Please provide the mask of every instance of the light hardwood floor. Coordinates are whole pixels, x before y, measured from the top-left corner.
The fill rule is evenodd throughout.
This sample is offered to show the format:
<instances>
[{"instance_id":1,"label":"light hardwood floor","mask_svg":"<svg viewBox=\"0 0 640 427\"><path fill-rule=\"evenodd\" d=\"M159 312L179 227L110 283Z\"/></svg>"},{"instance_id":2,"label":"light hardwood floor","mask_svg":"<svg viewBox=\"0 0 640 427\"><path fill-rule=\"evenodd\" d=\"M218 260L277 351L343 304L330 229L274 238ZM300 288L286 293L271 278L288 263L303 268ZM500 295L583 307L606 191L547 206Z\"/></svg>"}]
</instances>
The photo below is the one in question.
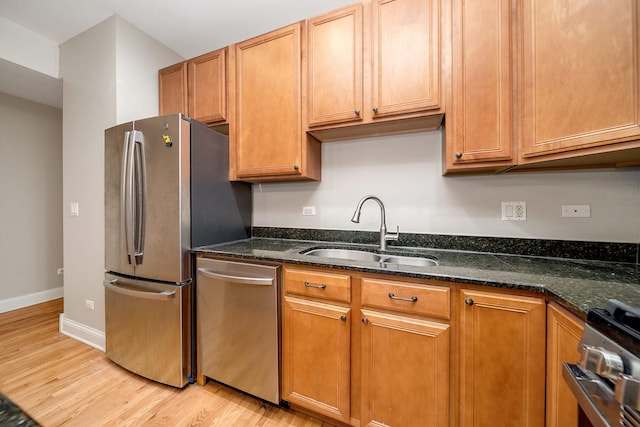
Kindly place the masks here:
<instances>
[{"instance_id":1,"label":"light hardwood floor","mask_svg":"<svg viewBox=\"0 0 640 427\"><path fill-rule=\"evenodd\" d=\"M102 352L59 333L58 328L59 315L63 308L61 299L22 309L0 314L0 391L45 427L60 426L308 426L327 426L331 425L302 414L268 404L211 381L206 386L190 385L181 390L159 384L134 375L111 362Z\"/></svg>"}]
</instances>

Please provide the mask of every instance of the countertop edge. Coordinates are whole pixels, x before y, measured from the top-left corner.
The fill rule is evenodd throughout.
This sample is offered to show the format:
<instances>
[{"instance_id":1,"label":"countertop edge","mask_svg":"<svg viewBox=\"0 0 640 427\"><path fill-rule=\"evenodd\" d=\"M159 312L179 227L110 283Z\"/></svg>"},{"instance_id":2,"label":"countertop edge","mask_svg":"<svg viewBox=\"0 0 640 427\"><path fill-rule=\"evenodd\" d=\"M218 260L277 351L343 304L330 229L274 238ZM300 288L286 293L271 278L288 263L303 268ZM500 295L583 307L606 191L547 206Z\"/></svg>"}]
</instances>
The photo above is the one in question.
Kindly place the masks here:
<instances>
[{"instance_id":1,"label":"countertop edge","mask_svg":"<svg viewBox=\"0 0 640 427\"><path fill-rule=\"evenodd\" d=\"M578 260L534 259L537 257L506 256L482 253L462 253L467 257L484 268L458 268L444 265L437 268L424 268L384 269L369 265L365 262L332 259L314 258L302 254L310 248L325 245L335 245L335 242L302 241L267 238L253 238L224 244L194 248L193 253L209 257L219 257L257 262L271 262L387 275L393 277L402 277L453 283L463 285L484 286L495 289L516 290L537 294L557 303L578 317L584 320L589 309L598 306L602 306L608 297L624 300L624 295L630 295L632 300L627 302L634 305L640 305L640 282L636 276L637 270L628 269L632 273L629 279L623 275L619 282L606 276L606 280L590 278L590 269L603 268L601 263L587 263ZM554 271L555 275L548 275L547 266L552 264L561 267L580 269L580 274L589 278L573 277ZM456 252L455 256L462 256ZM485 268L485 263L490 265Z\"/></svg>"}]
</instances>

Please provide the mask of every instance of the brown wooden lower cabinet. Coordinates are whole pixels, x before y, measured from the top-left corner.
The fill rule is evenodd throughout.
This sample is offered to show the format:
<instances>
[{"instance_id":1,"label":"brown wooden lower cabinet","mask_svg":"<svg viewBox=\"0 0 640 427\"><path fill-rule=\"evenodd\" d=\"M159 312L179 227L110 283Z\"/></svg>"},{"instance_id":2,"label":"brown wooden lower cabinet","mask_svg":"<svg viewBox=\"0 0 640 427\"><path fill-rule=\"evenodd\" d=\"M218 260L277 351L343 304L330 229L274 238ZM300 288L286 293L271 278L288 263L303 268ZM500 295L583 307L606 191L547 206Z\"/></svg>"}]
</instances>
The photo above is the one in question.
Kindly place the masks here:
<instances>
[{"instance_id":1,"label":"brown wooden lower cabinet","mask_svg":"<svg viewBox=\"0 0 640 427\"><path fill-rule=\"evenodd\" d=\"M576 363L580 355L578 351L580 340L585 323L555 303L548 304L547 319L547 369L546 388L547 392L546 413L546 427L578 427L578 404L572 392L562 378L562 362Z\"/></svg>"},{"instance_id":2,"label":"brown wooden lower cabinet","mask_svg":"<svg viewBox=\"0 0 640 427\"><path fill-rule=\"evenodd\" d=\"M460 293L460 367L460 425L466 427L491 427L495 426L510 427L543 427L545 422L545 339L546 305L543 299L463 289Z\"/></svg>"},{"instance_id":3,"label":"brown wooden lower cabinet","mask_svg":"<svg viewBox=\"0 0 640 427\"><path fill-rule=\"evenodd\" d=\"M317 413L335 419L348 422L350 418L350 311L347 307L306 300L285 296L284 301L283 344L283 399Z\"/></svg>"},{"instance_id":4,"label":"brown wooden lower cabinet","mask_svg":"<svg viewBox=\"0 0 640 427\"><path fill-rule=\"evenodd\" d=\"M449 325L412 318L367 310L361 310L362 326L362 353L361 364L362 386L362 426L386 426L445 427L449 426L449 350L450 344Z\"/></svg>"},{"instance_id":5,"label":"brown wooden lower cabinet","mask_svg":"<svg viewBox=\"0 0 640 427\"><path fill-rule=\"evenodd\" d=\"M347 425L361 426L492 427L543 427L547 418L547 427L574 427L576 407L562 381L559 366L562 361L576 361L581 322L554 304L549 309L549 334L547 339L547 300L524 292L490 290L451 283L322 269L284 265L283 346L283 396L292 406Z\"/></svg>"}]
</instances>

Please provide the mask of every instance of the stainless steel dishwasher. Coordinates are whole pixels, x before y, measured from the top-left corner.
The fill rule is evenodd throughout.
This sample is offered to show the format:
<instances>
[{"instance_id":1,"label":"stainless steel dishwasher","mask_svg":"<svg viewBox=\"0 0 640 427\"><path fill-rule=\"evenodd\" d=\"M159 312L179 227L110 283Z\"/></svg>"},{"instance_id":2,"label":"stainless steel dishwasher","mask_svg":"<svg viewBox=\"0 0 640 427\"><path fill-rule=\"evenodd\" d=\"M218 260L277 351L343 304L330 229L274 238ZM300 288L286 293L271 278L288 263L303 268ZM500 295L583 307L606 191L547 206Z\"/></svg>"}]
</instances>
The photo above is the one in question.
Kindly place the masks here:
<instances>
[{"instance_id":1,"label":"stainless steel dishwasher","mask_svg":"<svg viewBox=\"0 0 640 427\"><path fill-rule=\"evenodd\" d=\"M197 320L198 374L217 381L276 404L280 404L279 375L279 321L278 308L280 267L198 258L196 262L196 314Z\"/></svg>"}]
</instances>

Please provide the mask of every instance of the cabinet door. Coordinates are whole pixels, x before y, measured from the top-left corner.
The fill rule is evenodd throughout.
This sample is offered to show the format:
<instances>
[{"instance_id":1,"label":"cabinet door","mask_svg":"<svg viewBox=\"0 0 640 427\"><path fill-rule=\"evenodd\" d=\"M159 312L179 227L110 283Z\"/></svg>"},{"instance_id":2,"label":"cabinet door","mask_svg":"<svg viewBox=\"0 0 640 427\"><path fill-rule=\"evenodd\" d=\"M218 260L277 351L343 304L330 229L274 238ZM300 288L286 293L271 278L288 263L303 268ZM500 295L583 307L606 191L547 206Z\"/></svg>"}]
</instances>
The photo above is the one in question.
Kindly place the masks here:
<instances>
[{"instance_id":1,"label":"cabinet door","mask_svg":"<svg viewBox=\"0 0 640 427\"><path fill-rule=\"evenodd\" d=\"M522 80L523 84L522 155L526 161L545 154L566 153L579 149L602 146L640 137L640 33L639 29L640 9L636 0L597 0L577 3L571 0L536 0L523 3L523 55Z\"/></svg>"},{"instance_id":2,"label":"cabinet door","mask_svg":"<svg viewBox=\"0 0 640 427\"><path fill-rule=\"evenodd\" d=\"M158 74L159 84L159 115L178 113L188 114L187 95L187 64L184 62L159 70Z\"/></svg>"},{"instance_id":3,"label":"cabinet door","mask_svg":"<svg viewBox=\"0 0 640 427\"><path fill-rule=\"evenodd\" d=\"M374 118L383 116L438 108L440 103L440 0L374 0L372 6L372 109Z\"/></svg>"},{"instance_id":4,"label":"cabinet door","mask_svg":"<svg viewBox=\"0 0 640 427\"><path fill-rule=\"evenodd\" d=\"M505 168L511 163L513 138L512 129L512 44L511 39L513 26L510 0L496 0L479 2L456 0L452 3L453 24L452 43L452 56L451 115L447 117L446 159L447 169L456 168L467 169L471 167L492 166L481 162L500 161L498 168Z\"/></svg>"},{"instance_id":5,"label":"cabinet door","mask_svg":"<svg viewBox=\"0 0 640 427\"><path fill-rule=\"evenodd\" d=\"M543 427L545 420L545 327L546 313L544 301L534 298L496 294L477 291L461 290L460 322L460 424L465 427L510 426Z\"/></svg>"},{"instance_id":6,"label":"cabinet door","mask_svg":"<svg viewBox=\"0 0 640 427\"><path fill-rule=\"evenodd\" d=\"M578 349L584 326L584 322L569 313L554 303L549 303L547 317L547 406L546 411L547 427L578 427L578 404L572 392L562 378L562 363L576 363L580 356Z\"/></svg>"},{"instance_id":7,"label":"cabinet door","mask_svg":"<svg viewBox=\"0 0 640 427\"><path fill-rule=\"evenodd\" d=\"M283 399L323 415L346 422L350 420L350 308L299 299L284 296L283 344L282 364L283 374Z\"/></svg>"},{"instance_id":8,"label":"cabinet door","mask_svg":"<svg viewBox=\"0 0 640 427\"><path fill-rule=\"evenodd\" d=\"M291 176L300 175L301 163L301 118L300 114L301 90L301 24L295 24L236 45L237 125L236 157L237 177L244 178L287 175Z\"/></svg>"},{"instance_id":9,"label":"cabinet door","mask_svg":"<svg viewBox=\"0 0 640 427\"><path fill-rule=\"evenodd\" d=\"M361 120L363 86L362 79L362 4L356 4L310 20L307 24L308 68L308 125L316 125Z\"/></svg>"},{"instance_id":10,"label":"cabinet door","mask_svg":"<svg viewBox=\"0 0 640 427\"><path fill-rule=\"evenodd\" d=\"M363 413L361 426L396 426L445 427L449 425L449 325L370 311L362 309L362 401Z\"/></svg>"},{"instance_id":11,"label":"cabinet door","mask_svg":"<svg viewBox=\"0 0 640 427\"><path fill-rule=\"evenodd\" d=\"M189 116L199 121L206 123L213 123L225 121L227 112L226 67L226 48L197 57L189 61L188 66L189 101Z\"/></svg>"}]
</instances>

